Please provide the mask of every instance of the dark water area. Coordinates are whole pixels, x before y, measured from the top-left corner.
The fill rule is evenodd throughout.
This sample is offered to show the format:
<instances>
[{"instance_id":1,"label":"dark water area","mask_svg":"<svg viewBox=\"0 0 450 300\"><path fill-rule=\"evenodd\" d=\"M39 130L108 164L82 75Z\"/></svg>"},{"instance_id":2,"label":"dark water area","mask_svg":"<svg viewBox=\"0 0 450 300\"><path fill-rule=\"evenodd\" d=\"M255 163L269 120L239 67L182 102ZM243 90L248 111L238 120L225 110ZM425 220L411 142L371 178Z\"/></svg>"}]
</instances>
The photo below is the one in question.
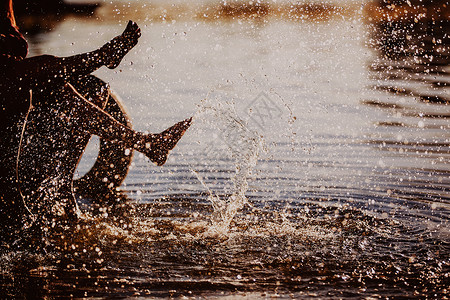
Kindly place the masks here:
<instances>
[{"instance_id":1,"label":"dark water area","mask_svg":"<svg viewBox=\"0 0 450 300\"><path fill-rule=\"evenodd\" d=\"M19 249L3 251L0 256L0 298L142 298L165 297L212 298L301 298L407 299L416 298L445 299L449 297L450 254L450 134L449 83L450 23L445 13L425 15L420 19L398 16L398 8L379 6L379 11L363 3L348 1L325 4L285 5L202 3L189 8L156 3L151 6L144 1L117 1L112 4L104 3L92 17L67 16L49 31L32 36L31 54L52 53L63 56L88 50L118 33L127 19L135 19L144 31L136 52L131 52L117 72L101 70L95 74L107 81L123 99L135 129L157 131L189 115L194 115L194 124L163 168L155 167L137 152L120 192L95 196L107 199L108 207L91 205L86 197L79 196L85 215L78 225L50 229L41 242L32 238ZM78 178L89 170L98 152L95 139L79 166Z\"/></svg>"}]
</instances>

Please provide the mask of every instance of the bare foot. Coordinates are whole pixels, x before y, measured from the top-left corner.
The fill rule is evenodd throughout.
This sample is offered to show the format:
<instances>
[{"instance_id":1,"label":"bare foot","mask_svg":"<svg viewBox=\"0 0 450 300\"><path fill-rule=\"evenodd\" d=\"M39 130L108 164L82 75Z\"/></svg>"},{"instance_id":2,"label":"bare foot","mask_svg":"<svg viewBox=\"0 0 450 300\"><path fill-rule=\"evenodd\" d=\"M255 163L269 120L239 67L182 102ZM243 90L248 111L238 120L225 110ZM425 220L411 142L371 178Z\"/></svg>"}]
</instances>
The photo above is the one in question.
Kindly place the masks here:
<instances>
[{"instance_id":1,"label":"bare foot","mask_svg":"<svg viewBox=\"0 0 450 300\"><path fill-rule=\"evenodd\" d=\"M105 65L109 68L112 69L116 68L120 63L124 56L137 44L138 40L141 35L140 29L136 23L130 20L128 23L126 28L122 34L116 37L106 44L100 49L104 56Z\"/></svg>"},{"instance_id":2,"label":"bare foot","mask_svg":"<svg viewBox=\"0 0 450 300\"><path fill-rule=\"evenodd\" d=\"M162 132L158 134L154 134L148 135L149 141L145 144L147 149L142 152L154 163L161 167L166 161L168 157L169 152L173 149L189 127L191 126L192 117L176 124Z\"/></svg>"}]
</instances>

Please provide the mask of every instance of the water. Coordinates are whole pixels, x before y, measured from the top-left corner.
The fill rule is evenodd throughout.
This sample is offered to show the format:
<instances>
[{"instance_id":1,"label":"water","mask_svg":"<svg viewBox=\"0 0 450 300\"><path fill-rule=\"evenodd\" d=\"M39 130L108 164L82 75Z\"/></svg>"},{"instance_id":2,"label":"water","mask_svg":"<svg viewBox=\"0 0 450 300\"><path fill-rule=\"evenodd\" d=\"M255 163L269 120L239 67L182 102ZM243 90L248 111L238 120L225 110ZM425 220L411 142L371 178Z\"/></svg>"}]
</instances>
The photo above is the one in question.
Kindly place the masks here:
<instances>
[{"instance_id":1,"label":"water","mask_svg":"<svg viewBox=\"0 0 450 300\"><path fill-rule=\"evenodd\" d=\"M274 12L258 6L260 17L247 17L247 8L225 16L213 3L174 6L158 3L118 1L113 4L105 3L92 18L67 16L49 31L30 37L32 54L51 53L62 56L91 50L121 32L128 19L137 20L143 33L139 44L116 70L99 70L96 74L108 82L123 99L136 129L157 132L178 121L194 114L194 123L162 169L151 165L147 159L137 154L122 189L131 206L115 210L101 209L99 215L84 218L80 226L52 236L46 253L8 252L0 257L1 296L82 297L270 297L337 298L421 297L440 298L448 295L450 235L449 160L449 108L448 21L429 27L418 24L384 26L358 2L335 2L334 7L304 6ZM96 154L94 142L77 171L79 177L89 169Z\"/></svg>"}]
</instances>

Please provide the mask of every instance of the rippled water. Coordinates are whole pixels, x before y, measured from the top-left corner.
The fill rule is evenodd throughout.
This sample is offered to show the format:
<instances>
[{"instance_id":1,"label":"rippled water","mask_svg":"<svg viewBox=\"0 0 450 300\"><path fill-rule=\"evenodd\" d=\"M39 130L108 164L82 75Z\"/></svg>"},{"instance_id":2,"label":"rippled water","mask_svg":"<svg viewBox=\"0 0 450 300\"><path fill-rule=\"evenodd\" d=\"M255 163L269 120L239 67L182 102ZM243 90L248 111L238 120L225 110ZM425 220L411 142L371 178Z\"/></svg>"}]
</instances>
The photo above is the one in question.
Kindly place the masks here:
<instances>
[{"instance_id":1,"label":"rippled water","mask_svg":"<svg viewBox=\"0 0 450 300\"><path fill-rule=\"evenodd\" d=\"M1 296L99 297L178 296L238 297L392 297L405 298L418 297L441 298L448 295L450 238L449 229L450 196L449 69L449 21L392 23L369 21L370 13L358 3L346 2L327 7L303 6L277 12L259 7L257 15L248 16L249 7L238 11L209 4L189 7L124 1L103 5L92 18L68 16L49 31L30 37L32 54L51 53L63 56L93 49L119 33L128 19L137 20L143 34L139 44L116 71L100 70L96 74L108 82L123 99L136 129L157 132L193 114L195 122L163 168L156 167L137 153L120 195L108 195L127 204L87 215L80 225L48 237L46 253L23 251L5 252L0 259ZM80 164L78 176L89 170L96 153L94 142Z\"/></svg>"}]
</instances>

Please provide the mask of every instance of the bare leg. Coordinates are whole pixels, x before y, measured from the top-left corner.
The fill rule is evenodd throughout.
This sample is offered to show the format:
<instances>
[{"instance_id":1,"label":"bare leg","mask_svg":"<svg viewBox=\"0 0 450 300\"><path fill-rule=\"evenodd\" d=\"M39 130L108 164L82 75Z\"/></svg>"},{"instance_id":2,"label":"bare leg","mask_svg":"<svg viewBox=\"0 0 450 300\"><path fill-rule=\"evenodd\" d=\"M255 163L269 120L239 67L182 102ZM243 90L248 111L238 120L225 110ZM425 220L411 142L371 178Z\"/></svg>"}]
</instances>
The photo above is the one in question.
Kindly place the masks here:
<instances>
[{"instance_id":1,"label":"bare leg","mask_svg":"<svg viewBox=\"0 0 450 300\"><path fill-rule=\"evenodd\" d=\"M173 149L186 130L190 127L191 118L178 123L159 134L145 134L137 132L126 126L120 123L100 108L83 98L70 84L67 83L61 96L63 100L68 102L71 109L67 116L71 122L75 123L84 130L92 134L97 135L105 139L123 143L125 146L143 153L153 162L159 165L163 165L167 158L169 151Z\"/></svg>"},{"instance_id":2,"label":"bare leg","mask_svg":"<svg viewBox=\"0 0 450 300\"><path fill-rule=\"evenodd\" d=\"M136 45L139 38L141 34L140 29L135 22L129 21L125 30L121 35L115 38L108 43L103 46L100 50L104 53L105 57L104 60L105 64L108 68L113 69L117 67L120 63L123 57Z\"/></svg>"},{"instance_id":3,"label":"bare leg","mask_svg":"<svg viewBox=\"0 0 450 300\"><path fill-rule=\"evenodd\" d=\"M13 71L15 78L19 78L25 84L32 86L37 85L40 89L42 86L51 87L59 84L63 84L72 78L87 75L104 65L113 68L117 67L124 56L136 45L141 34L139 28L135 23L130 21L122 34L109 42L99 49L91 52L63 58L47 55L38 56L22 60L15 63Z\"/></svg>"},{"instance_id":4,"label":"bare leg","mask_svg":"<svg viewBox=\"0 0 450 300\"><path fill-rule=\"evenodd\" d=\"M86 132L97 135L105 139L121 143L127 147L138 150L148 156L151 160L159 165L165 164L169 151L173 149L178 141L190 125L191 119L176 124L167 130L159 134L143 134L135 131L119 122L99 107L93 104L80 95L69 83L61 89L54 92L59 101L48 106L36 106L31 121L27 127L27 134L22 140L27 141L22 147L18 168L18 177L25 203L30 211L36 215L43 224L63 224L67 221L76 219L79 211L73 193L73 180L74 162L71 157L76 154L84 144L83 140Z\"/></svg>"}]
</instances>

